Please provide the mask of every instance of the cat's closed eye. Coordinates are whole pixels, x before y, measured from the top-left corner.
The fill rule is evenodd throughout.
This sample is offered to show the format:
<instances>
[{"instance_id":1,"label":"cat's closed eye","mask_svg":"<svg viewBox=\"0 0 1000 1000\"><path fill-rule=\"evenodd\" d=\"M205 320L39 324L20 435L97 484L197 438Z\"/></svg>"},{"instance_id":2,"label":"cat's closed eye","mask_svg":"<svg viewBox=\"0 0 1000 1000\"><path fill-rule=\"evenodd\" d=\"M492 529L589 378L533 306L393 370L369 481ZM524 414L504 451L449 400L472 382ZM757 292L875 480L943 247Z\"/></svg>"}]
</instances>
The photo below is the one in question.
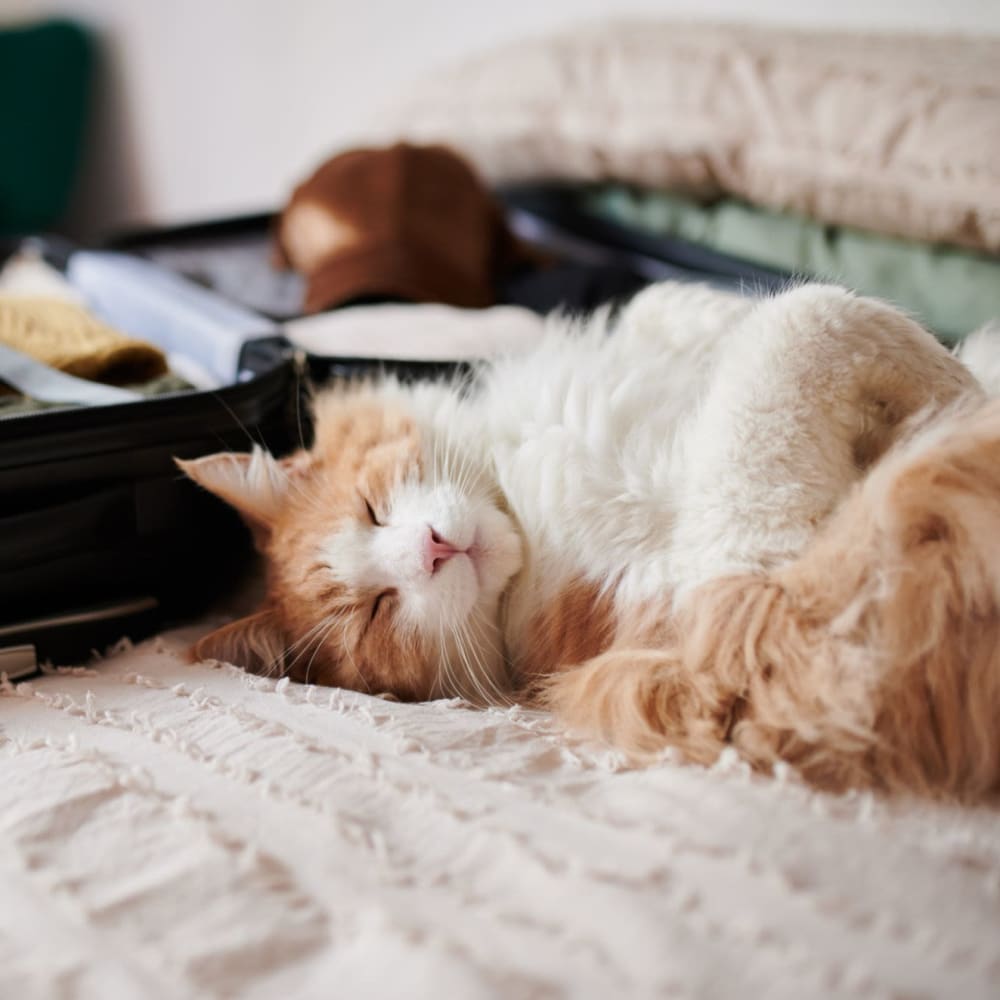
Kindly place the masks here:
<instances>
[{"instance_id":1,"label":"cat's closed eye","mask_svg":"<svg viewBox=\"0 0 1000 1000\"><path fill-rule=\"evenodd\" d=\"M361 496L365 504L367 514L372 525L380 527L384 524L379 520L371 503L366 496Z\"/></svg>"},{"instance_id":2,"label":"cat's closed eye","mask_svg":"<svg viewBox=\"0 0 1000 1000\"><path fill-rule=\"evenodd\" d=\"M370 617L369 624L373 623L388 599L395 595L393 590L385 590L377 595L373 603Z\"/></svg>"}]
</instances>

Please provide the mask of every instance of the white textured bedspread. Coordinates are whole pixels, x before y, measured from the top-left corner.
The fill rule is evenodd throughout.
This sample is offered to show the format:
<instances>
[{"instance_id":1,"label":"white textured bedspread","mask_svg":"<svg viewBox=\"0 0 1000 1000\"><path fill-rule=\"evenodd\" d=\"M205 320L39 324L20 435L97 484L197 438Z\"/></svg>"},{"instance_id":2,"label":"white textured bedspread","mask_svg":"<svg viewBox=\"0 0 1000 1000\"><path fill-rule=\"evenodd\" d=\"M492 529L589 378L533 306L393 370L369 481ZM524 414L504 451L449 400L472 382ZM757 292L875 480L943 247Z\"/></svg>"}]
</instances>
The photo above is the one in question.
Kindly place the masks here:
<instances>
[{"instance_id":1,"label":"white textured bedspread","mask_svg":"<svg viewBox=\"0 0 1000 1000\"><path fill-rule=\"evenodd\" d=\"M176 634L110 657L89 670L63 672L3 690L0 699L0 998L383 997L769 997L983 998L1000 996L1000 809L969 810L812 794L786 775L772 781L749 776L739 761L723 759L711 772L666 762L647 771L623 771L611 755L562 738L544 716L520 710L479 712L451 702L404 706L357 694L253 678L231 668L183 663L183 637Z\"/></svg>"}]
</instances>

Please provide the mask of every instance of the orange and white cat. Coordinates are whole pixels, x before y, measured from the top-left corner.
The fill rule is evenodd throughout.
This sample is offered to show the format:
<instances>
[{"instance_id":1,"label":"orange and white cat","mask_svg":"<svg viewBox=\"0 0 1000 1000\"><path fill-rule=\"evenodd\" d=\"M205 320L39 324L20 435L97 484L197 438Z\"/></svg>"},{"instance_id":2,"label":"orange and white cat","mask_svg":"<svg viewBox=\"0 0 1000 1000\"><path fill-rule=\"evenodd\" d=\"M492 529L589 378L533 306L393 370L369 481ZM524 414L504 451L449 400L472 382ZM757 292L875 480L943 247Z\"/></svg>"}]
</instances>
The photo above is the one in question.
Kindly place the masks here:
<instances>
[{"instance_id":1,"label":"orange and white cat","mask_svg":"<svg viewBox=\"0 0 1000 1000\"><path fill-rule=\"evenodd\" d=\"M541 698L573 726L599 733L638 758L675 745L691 760L709 762L730 744L761 768L783 758L825 787L880 786L973 796L994 791L1000 776L1000 568L1000 488L1000 415L971 373L916 324L886 304L828 286L803 286L772 298L751 299L690 285L662 283L638 295L613 324L602 315L583 325L554 320L535 351L484 366L471 390L441 383L404 386L391 379L329 390L315 400L315 444L286 458L227 452L180 465L192 478L237 508L250 525L268 566L268 595L260 610L201 639L194 652L261 672L411 699L459 696L481 703Z\"/></svg>"}]
</instances>

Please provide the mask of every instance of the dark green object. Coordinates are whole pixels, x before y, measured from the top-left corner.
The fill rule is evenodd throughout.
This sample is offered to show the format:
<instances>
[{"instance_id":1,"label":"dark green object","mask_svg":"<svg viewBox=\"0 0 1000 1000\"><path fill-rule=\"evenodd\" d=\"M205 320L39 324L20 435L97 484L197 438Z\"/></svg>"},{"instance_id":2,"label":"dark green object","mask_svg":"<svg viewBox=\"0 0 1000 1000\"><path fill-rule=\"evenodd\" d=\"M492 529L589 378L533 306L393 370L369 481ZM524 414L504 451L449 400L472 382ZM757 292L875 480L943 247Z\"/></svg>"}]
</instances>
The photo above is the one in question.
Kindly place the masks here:
<instances>
[{"instance_id":1,"label":"dark green object","mask_svg":"<svg viewBox=\"0 0 1000 1000\"><path fill-rule=\"evenodd\" d=\"M89 100L93 53L91 38L81 26L67 21L52 21L0 30L0 234L10 235L51 228L65 212L79 163Z\"/></svg>"}]
</instances>

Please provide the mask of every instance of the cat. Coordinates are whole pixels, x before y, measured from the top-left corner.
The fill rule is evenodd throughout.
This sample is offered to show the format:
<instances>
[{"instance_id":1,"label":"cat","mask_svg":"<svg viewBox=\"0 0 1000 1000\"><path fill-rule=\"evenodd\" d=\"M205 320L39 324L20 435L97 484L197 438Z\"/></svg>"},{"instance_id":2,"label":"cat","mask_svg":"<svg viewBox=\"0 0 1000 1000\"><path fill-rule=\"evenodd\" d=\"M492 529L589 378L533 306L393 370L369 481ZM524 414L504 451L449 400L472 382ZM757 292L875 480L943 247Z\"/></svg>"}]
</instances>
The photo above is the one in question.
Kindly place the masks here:
<instances>
[{"instance_id":1,"label":"cat","mask_svg":"<svg viewBox=\"0 0 1000 1000\"><path fill-rule=\"evenodd\" d=\"M268 594L259 610L202 638L192 653L266 673L412 700L459 697L484 705L522 699L548 706L572 728L599 734L641 762L672 746L690 761L708 763L729 745L762 770L784 759L821 788L904 788L933 794L980 795L998 788L1000 737L992 732L1000 707L1000 588L985 564L995 543L981 534L1000 517L1000 414L971 372L916 323L885 303L827 285L801 285L774 297L754 298L668 281L642 291L613 319L605 312L585 321L552 320L535 350L482 366L472 387L443 383L402 384L390 378L322 391L314 401L315 443L289 456L223 453L178 464L192 479L238 509L268 564Z\"/></svg>"}]
</instances>

